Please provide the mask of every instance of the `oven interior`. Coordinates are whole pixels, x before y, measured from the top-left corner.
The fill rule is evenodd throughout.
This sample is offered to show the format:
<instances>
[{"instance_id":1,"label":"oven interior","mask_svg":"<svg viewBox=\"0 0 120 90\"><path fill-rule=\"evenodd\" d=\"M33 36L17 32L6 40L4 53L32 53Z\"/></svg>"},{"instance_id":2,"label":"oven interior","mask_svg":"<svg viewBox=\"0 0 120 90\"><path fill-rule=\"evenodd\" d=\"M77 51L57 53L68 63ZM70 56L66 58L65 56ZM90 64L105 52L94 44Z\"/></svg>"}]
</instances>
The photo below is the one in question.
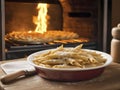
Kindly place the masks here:
<instances>
[{"instance_id":1,"label":"oven interior","mask_svg":"<svg viewBox=\"0 0 120 90\"><path fill-rule=\"evenodd\" d=\"M46 32L49 33L50 31L54 32L55 36L60 37L64 36L66 38L51 40L51 41L36 43L18 42L13 40L9 40L9 36L8 38L4 37L5 39L5 47L4 52L5 54L3 58L7 59L11 59L27 57L28 55L37 51L48 49L55 48L63 44L66 47L74 47L80 44L83 44L83 48L91 49L102 50L103 45L102 47L103 41L102 43L103 36L102 38L103 28L103 23L102 25L103 19L103 6L102 8L103 1L101 0L93 0L90 2L87 0L39 0L35 1L31 0L30 1L24 0L26 1L20 0L17 1L13 0L5 0L4 4L5 10L5 25L4 23L5 28L4 32L4 36L8 35L12 32L25 32L34 31L36 27L36 25L34 21L34 18L38 17L38 10L37 8L38 4L47 4L47 9L46 22L47 20L46 27L47 25ZM72 36L68 34L66 34L68 32L72 32L78 35L77 39L76 37L71 38ZM54 37L53 33L49 38L53 38ZM57 33L59 35L57 36L56 35ZM63 34L65 34L67 35L63 35ZM65 32L63 33L60 32ZM59 34L61 33L62 35Z\"/></svg>"}]
</instances>

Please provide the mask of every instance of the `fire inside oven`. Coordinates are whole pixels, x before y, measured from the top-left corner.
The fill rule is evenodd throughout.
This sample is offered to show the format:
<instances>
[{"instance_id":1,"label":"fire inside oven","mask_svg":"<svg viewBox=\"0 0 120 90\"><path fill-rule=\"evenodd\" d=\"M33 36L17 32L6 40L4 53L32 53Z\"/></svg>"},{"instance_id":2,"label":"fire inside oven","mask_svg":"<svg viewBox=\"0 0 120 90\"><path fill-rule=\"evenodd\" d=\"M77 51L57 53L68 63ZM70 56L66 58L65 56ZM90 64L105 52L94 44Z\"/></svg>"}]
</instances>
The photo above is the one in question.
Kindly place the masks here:
<instances>
[{"instance_id":1,"label":"fire inside oven","mask_svg":"<svg viewBox=\"0 0 120 90\"><path fill-rule=\"evenodd\" d=\"M55 2L47 2L49 3L41 2L37 3L15 2L6 2L5 5L5 9L6 15L5 13L6 21L5 25L6 29L5 33L6 53L7 59L24 57L36 51L53 48L57 47L62 44L67 47L71 46L75 46L80 44L83 43L85 48L96 49L97 49L97 22L98 17L96 16L98 15L97 11L98 9L97 4L97 0L93 0L93 2L87 2L87 0L58 0L60 1L55 0Z\"/></svg>"}]
</instances>

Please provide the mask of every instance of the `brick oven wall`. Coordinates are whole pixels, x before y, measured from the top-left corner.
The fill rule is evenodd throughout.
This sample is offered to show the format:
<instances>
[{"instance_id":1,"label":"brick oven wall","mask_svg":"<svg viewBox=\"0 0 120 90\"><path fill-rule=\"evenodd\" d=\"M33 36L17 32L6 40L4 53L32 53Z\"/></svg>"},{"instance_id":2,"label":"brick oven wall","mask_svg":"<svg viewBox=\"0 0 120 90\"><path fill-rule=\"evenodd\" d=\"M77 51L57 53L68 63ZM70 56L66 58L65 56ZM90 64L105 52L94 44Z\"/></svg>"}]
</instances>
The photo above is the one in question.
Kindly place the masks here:
<instances>
[{"instance_id":1,"label":"brick oven wall","mask_svg":"<svg viewBox=\"0 0 120 90\"><path fill-rule=\"evenodd\" d=\"M98 5L97 0L92 0L92 2L90 2L87 0L59 0L63 8L63 30L68 31L72 31L77 33L82 37L90 38L94 38L94 35L95 37L97 31L97 27L95 26L97 26L96 21L97 23L97 11L98 13L97 5L97 3Z\"/></svg>"}]
</instances>

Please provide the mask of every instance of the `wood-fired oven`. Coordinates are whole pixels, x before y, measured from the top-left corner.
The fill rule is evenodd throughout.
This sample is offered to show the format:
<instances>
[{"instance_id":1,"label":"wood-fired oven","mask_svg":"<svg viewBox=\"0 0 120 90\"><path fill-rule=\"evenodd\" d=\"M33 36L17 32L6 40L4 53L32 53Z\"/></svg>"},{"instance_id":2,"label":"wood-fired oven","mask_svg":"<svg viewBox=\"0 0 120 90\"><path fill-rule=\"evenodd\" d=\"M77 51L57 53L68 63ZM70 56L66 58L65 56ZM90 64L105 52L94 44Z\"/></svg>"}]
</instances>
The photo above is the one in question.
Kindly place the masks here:
<instances>
[{"instance_id":1,"label":"wood-fired oven","mask_svg":"<svg viewBox=\"0 0 120 90\"><path fill-rule=\"evenodd\" d=\"M110 43L110 38L109 40L110 34L107 32L111 32L110 29L110 16L111 4L111 0L59 0L1 0L0 3L1 8L0 13L0 28L1 32L0 45L1 49L0 50L0 55L1 53L0 59L10 59L21 58L25 57L34 52L46 49L54 48L57 47L62 44L65 46L69 47L73 46L72 47L82 43L84 44L83 48L94 49L104 51L109 51L109 47L106 46ZM28 42L29 40L26 42L21 42L11 39L10 35L13 35L14 39L16 36L11 32L20 32L18 35L19 38L23 38L22 34L25 36L27 34L23 34L24 33L32 31L33 33L34 29L35 31L36 25L34 21L35 18L38 17L38 11L36 8L38 4L39 3L46 4L48 5L47 10L47 17L46 15L47 24L46 22L47 28L44 34L42 32L40 39L41 40L42 38L42 41L38 43L32 42L33 43ZM46 34L46 33L49 34L49 39ZM50 34L51 32L52 30L52 34Z\"/></svg>"}]
</instances>

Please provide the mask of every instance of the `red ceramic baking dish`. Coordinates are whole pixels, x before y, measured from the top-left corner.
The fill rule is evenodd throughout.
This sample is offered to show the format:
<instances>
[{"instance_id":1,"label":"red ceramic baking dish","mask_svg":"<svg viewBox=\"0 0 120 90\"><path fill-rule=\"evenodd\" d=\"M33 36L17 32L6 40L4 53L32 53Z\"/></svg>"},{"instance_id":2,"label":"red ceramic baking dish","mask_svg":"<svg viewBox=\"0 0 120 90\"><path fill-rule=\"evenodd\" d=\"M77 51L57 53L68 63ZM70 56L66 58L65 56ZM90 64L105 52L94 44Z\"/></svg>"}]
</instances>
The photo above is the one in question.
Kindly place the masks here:
<instances>
[{"instance_id":1,"label":"red ceramic baking dish","mask_svg":"<svg viewBox=\"0 0 120 90\"><path fill-rule=\"evenodd\" d=\"M96 77L102 74L106 67L112 62L112 58L109 54L102 52L94 50L90 50L88 51L99 53L105 58L106 58L106 62L102 65L94 67L86 68L75 68L77 69L65 68L60 69L58 68L49 68L40 66L33 63L33 60L36 55L39 55L50 50L53 50L51 49L47 50L45 50L36 52L32 54L27 57L27 61L33 66L34 66L38 74L39 75L43 78L51 80L60 81L75 81L88 80ZM85 49L83 50L87 50L89 49Z\"/></svg>"}]
</instances>

